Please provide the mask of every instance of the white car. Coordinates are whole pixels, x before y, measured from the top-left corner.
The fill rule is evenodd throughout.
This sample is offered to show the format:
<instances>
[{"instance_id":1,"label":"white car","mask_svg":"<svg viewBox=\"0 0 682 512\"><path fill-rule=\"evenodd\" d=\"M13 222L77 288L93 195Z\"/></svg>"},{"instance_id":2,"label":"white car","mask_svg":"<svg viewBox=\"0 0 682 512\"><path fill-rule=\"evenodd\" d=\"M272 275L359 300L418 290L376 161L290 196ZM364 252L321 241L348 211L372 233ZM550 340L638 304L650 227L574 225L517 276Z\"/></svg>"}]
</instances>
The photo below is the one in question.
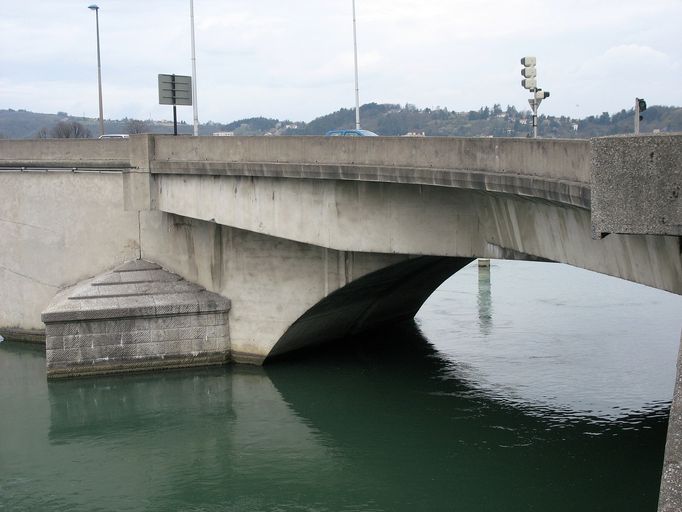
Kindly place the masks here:
<instances>
[{"instance_id":1,"label":"white car","mask_svg":"<svg viewBox=\"0 0 682 512\"><path fill-rule=\"evenodd\" d=\"M99 136L99 139L122 138L129 138L129 135L127 134L106 134Z\"/></svg>"}]
</instances>

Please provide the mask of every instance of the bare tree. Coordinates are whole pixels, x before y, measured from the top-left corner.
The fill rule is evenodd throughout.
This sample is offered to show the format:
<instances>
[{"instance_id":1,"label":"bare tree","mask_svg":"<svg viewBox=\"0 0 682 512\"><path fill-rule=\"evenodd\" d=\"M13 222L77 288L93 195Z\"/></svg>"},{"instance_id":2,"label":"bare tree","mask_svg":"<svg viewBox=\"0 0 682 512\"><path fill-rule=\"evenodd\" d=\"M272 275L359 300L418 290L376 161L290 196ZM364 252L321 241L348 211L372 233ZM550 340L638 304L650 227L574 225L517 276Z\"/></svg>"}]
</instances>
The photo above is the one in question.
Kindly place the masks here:
<instances>
[{"instance_id":1,"label":"bare tree","mask_svg":"<svg viewBox=\"0 0 682 512\"><path fill-rule=\"evenodd\" d=\"M50 129L49 134L51 138L91 138L91 131L78 122L63 122L59 122Z\"/></svg>"},{"instance_id":2,"label":"bare tree","mask_svg":"<svg viewBox=\"0 0 682 512\"><path fill-rule=\"evenodd\" d=\"M47 127L43 127L37 132L36 137L36 138L41 139L47 139L48 137L48 129Z\"/></svg>"},{"instance_id":3,"label":"bare tree","mask_svg":"<svg viewBox=\"0 0 682 512\"><path fill-rule=\"evenodd\" d=\"M126 130L128 134L136 134L147 133L149 128L147 122L140 120L132 119L128 119L126 125Z\"/></svg>"}]
</instances>

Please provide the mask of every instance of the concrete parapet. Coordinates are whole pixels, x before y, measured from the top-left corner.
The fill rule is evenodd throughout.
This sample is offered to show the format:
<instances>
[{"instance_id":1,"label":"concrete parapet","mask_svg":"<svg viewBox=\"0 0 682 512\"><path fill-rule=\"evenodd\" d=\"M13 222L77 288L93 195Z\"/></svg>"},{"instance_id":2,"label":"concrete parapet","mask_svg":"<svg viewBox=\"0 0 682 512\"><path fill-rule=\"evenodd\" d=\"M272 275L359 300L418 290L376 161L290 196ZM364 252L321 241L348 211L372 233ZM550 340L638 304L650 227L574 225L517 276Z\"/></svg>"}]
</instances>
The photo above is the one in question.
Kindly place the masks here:
<instances>
[{"instance_id":1,"label":"concrete parapet","mask_svg":"<svg viewBox=\"0 0 682 512\"><path fill-rule=\"evenodd\" d=\"M592 225L595 239L609 233L628 234L667 235L682 236L682 133L650 136L625 136L591 139L592 181Z\"/></svg>"},{"instance_id":2,"label":"concrete parapet","mask_svg":"<svg viewBox=\"0 0 682 512\"><path fill-rule=\"evenodd\" d=\"M103 140L81 139L39 139L37 140L0 140L0 167L38 167L61 168L73 168L114 169L121 170L129 167L128 139L109 139Z\"/></svg>"},{"instance_id":3,"label":"concrete parapet","mask_svg":"<svg viewBox=\"0 0 682 512\"><path fill-rule=\"evenodd\" d=\"M181 138L155 135L155 160L158 166L174 163L179 166L183 162L191 169L205 164L208 171L212 164L236 162L265 163L324 164L358 167L370 166L445 169L453 169L524 175L560 180L589 183L589 142L585 140L554 140L499 138L465 138L443 137L414 138L394 137L351 138L337 137L204 137Z\"/></svg>"},{"instance_id":4,"label":"concrete parapet","mask_svg":"<svg viewBox=\"0 0 682 512\"><path fill-rule=\"evenodd\" d=\"M158 265L142 260L134 260L119 267L112 272L88 281L59 294L41 316L46 325L46 356L48 377L59 377L214 364L221 364L227 361L229 354L229 338L227 313L231 304L228 300L161 269Z\"/></svg>"}]
</instances>

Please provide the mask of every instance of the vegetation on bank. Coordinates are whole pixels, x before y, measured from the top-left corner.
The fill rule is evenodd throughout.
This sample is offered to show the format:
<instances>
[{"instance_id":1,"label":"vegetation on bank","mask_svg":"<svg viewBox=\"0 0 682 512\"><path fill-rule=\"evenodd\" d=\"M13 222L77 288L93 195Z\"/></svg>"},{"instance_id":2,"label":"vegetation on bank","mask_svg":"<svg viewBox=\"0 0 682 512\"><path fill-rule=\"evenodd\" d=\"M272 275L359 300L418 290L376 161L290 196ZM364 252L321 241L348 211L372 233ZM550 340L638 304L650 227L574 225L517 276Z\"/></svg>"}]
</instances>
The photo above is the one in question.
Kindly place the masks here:
<instances>
[{"instance_id":1,"label":"vegetation on bank","mask_svg":"<svg viewBox=\"0 0 682 512\"><path fill-rule=\"evenodd\" d=\"M413 105L383 104L372 103L361 106L361 120L364 128L385 136L419 135L434 136L525 137L532 131L530 111L518 111L511 105L503 109L499 104L466 112L457 112L441 107L420 109ZM72 116L64 112L53 114L34 113L24 110L0 109L0 138L37 138L92 137L99 133L98 119ZM332 129L354 128L355 110L344 108L306 123L260 117L249 118L227 123L208 122L200 125L200 134L207 135L219 132L236 135L322 135ZM539 118L539 134L547 138L581 138L632 133L634 113L633 109L623 110L612 115L606 112L580 119L542 114ZM651 106L644 113L640 129L642 133L682 132L682 107ZM105 120L105 133L173 133L172 121L137 120L125 118L121 120ZM192 126L180 121L177 131L182 134L192 134Z\"/></svg>"}]
</instances>

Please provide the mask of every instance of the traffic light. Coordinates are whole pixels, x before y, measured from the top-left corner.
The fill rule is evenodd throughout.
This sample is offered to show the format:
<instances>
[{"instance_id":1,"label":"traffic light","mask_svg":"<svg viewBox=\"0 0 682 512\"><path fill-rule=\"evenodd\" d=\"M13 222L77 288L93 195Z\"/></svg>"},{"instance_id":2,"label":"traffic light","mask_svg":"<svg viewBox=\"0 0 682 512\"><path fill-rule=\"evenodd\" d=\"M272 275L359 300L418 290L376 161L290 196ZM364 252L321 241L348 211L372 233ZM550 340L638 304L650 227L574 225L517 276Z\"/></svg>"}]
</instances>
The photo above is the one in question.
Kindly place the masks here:
<instances>
[{"instance_id":1,"label":"traffic light","mask_svg":"<svg viewBox=\"0 0 682 512\"><path fill-rule=\"evenodd\" d=\"M636 103L637 111L636 115L639 117L639 121L643 121L643 116L639 115L647 109L646 101L644 99L636 98Z\"/></svg>"},{"instance_id":2,"label":"traffic light","mask_svg":"<svg viewBox=\"0 0 682 512\"><path fill-rule=\"evenodd\" d=\"M536 78L537 74L536 67L536 57L525 57L521 59L521 64L525 67L521 70L521 74L524 78L521 82L522 86L526 89L533 90L537 88L537 82Z\"/></svg>"},{"instance_id":3,"label":"traffic light","mask_svg":"<svg viewBox=\"0 0 682 512\"><path fill-rule=\"evenodd\" d=\"M547 98L551 95L548 91L544 91L541 89L537 89L534 94L535 99L538 100L542 100Z\"/></svg>"}]
</instances>

